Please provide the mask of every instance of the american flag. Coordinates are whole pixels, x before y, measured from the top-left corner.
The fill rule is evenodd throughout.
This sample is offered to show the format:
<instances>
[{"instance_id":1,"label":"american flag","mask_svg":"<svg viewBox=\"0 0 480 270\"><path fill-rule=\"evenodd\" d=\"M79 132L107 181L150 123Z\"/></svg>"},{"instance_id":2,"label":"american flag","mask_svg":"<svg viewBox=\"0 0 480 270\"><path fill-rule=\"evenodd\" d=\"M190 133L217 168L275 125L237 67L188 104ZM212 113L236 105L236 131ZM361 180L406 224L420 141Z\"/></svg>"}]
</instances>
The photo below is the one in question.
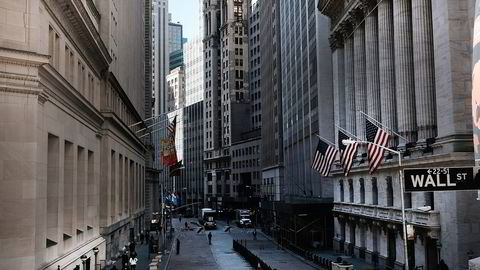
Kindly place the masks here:
<instances>
[{"instance_id":1,"label":"american flag","mask_svg":"<svg viewBox=\"0 0 480 270\"><path fill-rule=\"evenodd\" d=\"M176 122L176 117L177 117L176 115L171 123L170 122L167 128L168 132L168 136L173 136L174 138L175 134Z\"/></svg>"},{"instance_id":2,"label":"american flag","mask_svg":"<svg viewBox=\"0 0 480 270\"><path fill-rule=\"evenodd\" d=\"M388 143L390 136L387 132L380 128L379 128L367 119L366 119L366 133L367 141L374 144L368 144L368 150L369 173L372 174L377 169L383 159L384 155L384 149L376 145L379 145L385 147Z\"/></svg>"},{"instance_id":3,"label":"american flag","mask_svg":"<svg viewBox=\"0 0 480 270\"><path fill-rule=\"evenodd\" d=\"M345 133L339 130L338 131L338 143L340 151L340 162L344 170L345 177L346 176L347 176L353 164L353 160L355 159L358 147L358 143L354 143L346 145L343 144L343 140L346 140L350 139Z\"/></svg>"},{"instance_id":4,"label":"american flag","mask_svg":"<svg viewBox=\"0 0 480 270\"><path fill-rule=\"evenodd\" d=\"M319 139L319 142L316 149L313 160L312 164L312 168L316 170L323 176L328 176L330 171L331 166L333 162L334 161L338 151L334 148L336 147L330 145L326 143L321 139Z\"/></svg>"}]
</instances>

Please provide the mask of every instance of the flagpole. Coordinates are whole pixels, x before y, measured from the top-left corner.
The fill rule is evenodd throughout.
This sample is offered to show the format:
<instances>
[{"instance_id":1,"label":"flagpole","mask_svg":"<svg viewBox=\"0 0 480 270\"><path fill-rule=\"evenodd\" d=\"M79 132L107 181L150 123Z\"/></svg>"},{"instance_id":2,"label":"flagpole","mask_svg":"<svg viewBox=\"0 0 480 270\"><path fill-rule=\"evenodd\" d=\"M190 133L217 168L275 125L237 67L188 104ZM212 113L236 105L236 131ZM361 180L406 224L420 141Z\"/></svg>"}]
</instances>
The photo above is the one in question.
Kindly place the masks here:
<instances>
[{"instance_id":1,"label":"flagpole","mask_svg":"<svg viewBox=\"0 0 480 270\"><path fill-rule=\"evenodd\" d=\"M410 141L396 132L391 128L383 124L367 114L362 111L357 111L359 112L368 118L373 121L378 125L387 129L392 133L402 139L408 143Z\"/></svg>"},{"instance_id":2,"label":"flagpole","mask_svg":"<svg viewBox=\"0 0 480 270\"><path fill-rule=\"evenodd\" d=\"M338 129L343 132L346 133L347 133L347 135L351 136L357 140L359 140L359 138L355 135L349 132L345 129L340 127L341 126L335 125L337 128Z\"/></svg>"},{"instance_id":3,"label":"flagpole","mask_svg":"<svg viewBox=\"0 0 480 270\"><path fill-rule=\"evenodd\" d=\"M317 133L315 133L315 135L332 146L336 147L336 145L328 140L324 138Z\"/></svg>"}]
</instances>

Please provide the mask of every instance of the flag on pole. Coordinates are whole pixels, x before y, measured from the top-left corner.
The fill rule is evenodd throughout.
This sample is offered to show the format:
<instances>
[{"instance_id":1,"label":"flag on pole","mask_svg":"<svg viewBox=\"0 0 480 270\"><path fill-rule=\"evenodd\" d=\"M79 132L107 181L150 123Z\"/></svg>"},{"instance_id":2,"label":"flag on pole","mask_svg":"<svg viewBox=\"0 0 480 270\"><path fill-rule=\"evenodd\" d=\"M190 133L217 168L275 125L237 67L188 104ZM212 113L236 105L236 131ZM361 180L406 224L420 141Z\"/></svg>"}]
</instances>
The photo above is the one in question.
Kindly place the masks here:
<instances>
[{"instance_id":1,"label":"flag on pole","mask_svg":"<svg viewBox=\"0 0 480 270\"><path fill-rule=\"evenodd\" d=\"M390 138L390 136L387 132L373 124L372 122L365 118L366 124L366 133L367 141L369 142L367 151L368 153L369 173L372 174L378 167L383 159L384 155L384 149L381 147L386 147Z\"/></svg>"},{"instance_id":2,"label":"flag on pole","mask_svg":"<svg viewBox=\"0 0 480 270\"><path fill-rule=\"evenodd\" d=\"M177 162L177 156L175 146L175 138L176 120L176 116L175 116L172 122L168 124L167 129L167 137L166 139L162 141L163 147L162 155L162 159L163 163L167 166L172 166L176 164Z\"/></svg>"},{"instance_id":3,"label":"flag on pole","mask_svg":"<svg viewBox=\"0 0 480 270\"><path fill-rule=\"evenodd\" d=\"M175 116L173 120L168 126L167 128L168 132L168 136L172 136L175 137L176 121L177 116Z\"/></svg>"},{"instance_id":4,"label":"flag on pole","mask_svg":"<svg viewBox=\"0 0 480 270\"><path fill-rule=\"evenodd\" d=\"M313 160L312 164L312 168L316 170L323 176L328 176L330 171L331 166L333 162L334 161L338 151L335 148L335 147L328 144L321 139L319 139L319 142L316 149Z\"/></svg>"},{"instance_id":5,"label":"flag on pole","mask_svg":"<svg viewBox=\"0 0 480 270\"><path fill-rule=\"evenodd\" d=\"M184 167L183 168L182 160L180 160L173 165L169 167L169 176L171 177L175 176L179 176L181 175L181 171Z\"/></svg>"},{"instance_id":6,"label":"flag on pole","mask_svg":"<svg viewBox=\"0 0 480 270\"><path fill-rule=\"evenodd\" d=\"M345 133L340 130L338 130L338 143L340 151L340 162L344 170L344 173L346 177L348 175L353 164L353 162L356 157L356 155L358 147L358 143L356 142L346 145L343 144L343 140L347 140L350 139Z\"/></svg>"}]
</instances>

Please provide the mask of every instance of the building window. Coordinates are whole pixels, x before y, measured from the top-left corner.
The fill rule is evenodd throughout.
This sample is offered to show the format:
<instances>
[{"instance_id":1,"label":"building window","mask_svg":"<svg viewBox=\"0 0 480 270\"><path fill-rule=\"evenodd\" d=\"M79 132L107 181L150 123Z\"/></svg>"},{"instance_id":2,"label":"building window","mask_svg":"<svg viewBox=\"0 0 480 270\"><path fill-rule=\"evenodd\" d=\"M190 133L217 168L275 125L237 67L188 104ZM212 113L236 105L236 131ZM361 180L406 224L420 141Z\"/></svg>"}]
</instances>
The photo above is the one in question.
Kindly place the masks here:
<instances>
[{"instance_id":1,"label":"building window","mask_svg":"<svg viewBox=\"0 0 480 270\"><path fill-rule=\"evenodd\" d=\"M353 181L354 180L350 179L348 180L349 184L349 198L351 203L354 203L354 196Z\"/></svg>"},{"instance_id":2,"label":"building window","mask_svg":"<svg viewBox=\"0 0 480 270\"><path fill-rule=\"evenodd\" d=\"M344 202L344 185L343 180L340 180L340 201L343 202Z\"/></svg>"},{"instance_id":3,"label":"building window","mask_svg":"<svg viewBox=\"0 0 480 270\"><path fill-rule=\"evenodd\" d=\"M392 179L391 177L387 177L387 206L392 206L394 205L393 190L393 186Z\"/></svg>"},{"instance_id":4,"label":"building window","mask_svg":"<svg viewBox=\"0 0 480 270\"><path fill-rule=\"evenodd\" d=\"M360 202L361 204L365 204L365 190L364 179L360 179L359 182L360 180Z\"/></svg>"},{"instance_id":5,"label":"building window","mask_svg":"<svg viewBox=\"0 0 480 270\"><path fill-rule=\"evenodd\" d=\"M378 205L378 191L377 182L376 178L372 178L372 204L374 205Z\"/></svg>"}]
</instances>

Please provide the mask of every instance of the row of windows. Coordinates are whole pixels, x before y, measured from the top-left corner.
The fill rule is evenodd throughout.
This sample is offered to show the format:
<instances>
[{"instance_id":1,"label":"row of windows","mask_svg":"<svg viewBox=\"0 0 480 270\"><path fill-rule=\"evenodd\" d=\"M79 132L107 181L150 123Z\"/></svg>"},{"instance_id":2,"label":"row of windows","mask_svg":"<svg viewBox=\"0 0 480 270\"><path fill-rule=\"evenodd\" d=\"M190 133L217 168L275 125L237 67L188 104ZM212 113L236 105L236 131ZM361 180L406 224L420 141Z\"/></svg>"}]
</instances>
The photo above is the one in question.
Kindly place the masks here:
<instances>
[{"instance_id":1,"label":"row of windows","mask_svg":"<svg viewBox=\"0 0 480 270\"><path fill-rule=\"evenodd\" d=\"M232 151L233 157L237 157L249 155L256 154L260 154L260 146L258 145L254 146L252 146L240 149L234 150Z\"/></svg>"},{"instance_id":2,"label":"row of windows","mask_svg":"<svg viewBox=\"0 0 480 270\"><path fill-rule=\"evenodd\" d=\"M260 159L250 159L248 160L236 161L232 162L232 165L233 169L250 168L256 166L260 166Z\"/></svg>"}]
</instances>

